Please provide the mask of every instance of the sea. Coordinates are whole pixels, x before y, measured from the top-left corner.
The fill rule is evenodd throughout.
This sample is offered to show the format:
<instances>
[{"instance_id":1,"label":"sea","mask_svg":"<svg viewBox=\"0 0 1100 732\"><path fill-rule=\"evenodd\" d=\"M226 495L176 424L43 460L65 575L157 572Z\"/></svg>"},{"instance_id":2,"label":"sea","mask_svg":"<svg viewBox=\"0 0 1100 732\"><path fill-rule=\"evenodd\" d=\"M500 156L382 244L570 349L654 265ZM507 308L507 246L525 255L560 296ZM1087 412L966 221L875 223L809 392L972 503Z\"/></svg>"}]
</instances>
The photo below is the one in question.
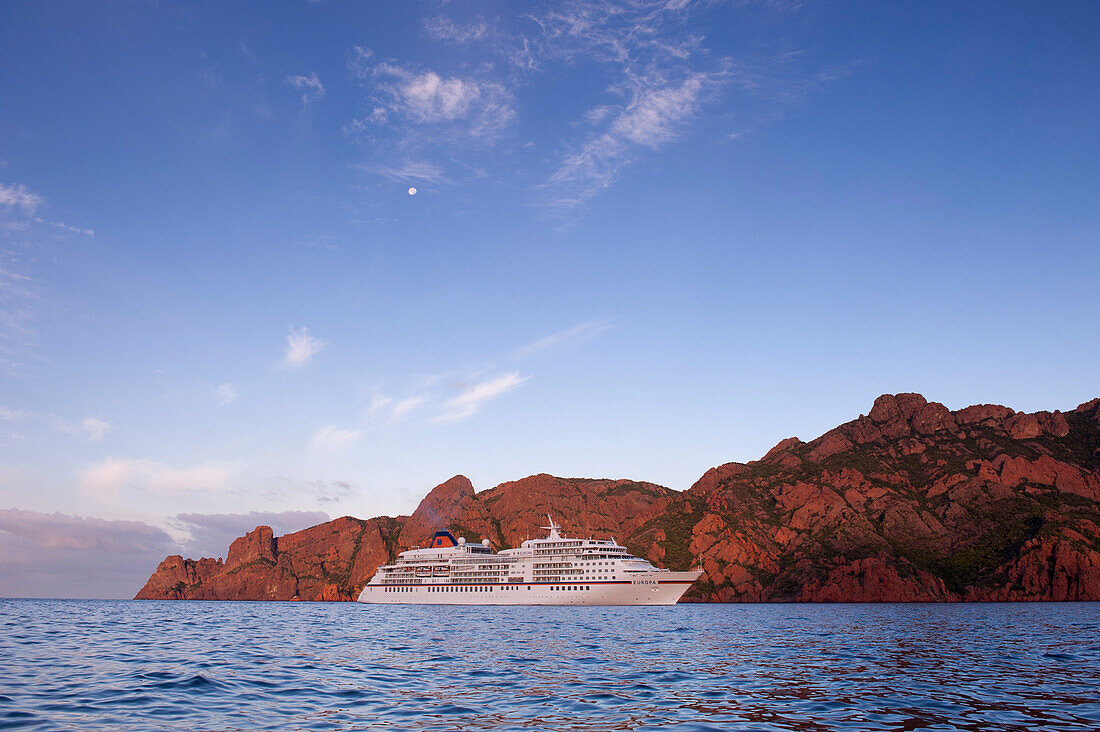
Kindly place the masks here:
<instances>
[{"instance_id":1,"label":"sea","mask_svg":"<svg viewBox=\"0 0 1100 732\"><path fill-rule=\"evenodd\" d=\"M1100 603L811 605L781 604L682 605L667 607L477 607L373 606L350 603L275 603L0 600L0 729L185 730L788 730L1100 730Z\"/></svg>"}]
</instances>

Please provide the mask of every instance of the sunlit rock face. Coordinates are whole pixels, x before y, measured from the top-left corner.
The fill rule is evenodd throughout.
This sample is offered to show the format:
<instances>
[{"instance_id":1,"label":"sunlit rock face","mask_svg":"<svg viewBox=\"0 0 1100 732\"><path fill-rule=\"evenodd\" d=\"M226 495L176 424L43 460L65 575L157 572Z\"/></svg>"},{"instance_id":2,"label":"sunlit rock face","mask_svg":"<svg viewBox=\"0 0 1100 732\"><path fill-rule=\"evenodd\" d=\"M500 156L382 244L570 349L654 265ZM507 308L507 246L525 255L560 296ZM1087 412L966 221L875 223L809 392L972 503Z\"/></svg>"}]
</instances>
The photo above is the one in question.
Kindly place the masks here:
<instances>
[{"instance_id":1,"label":"sunlit rock face","mask_svg":"<svg viewBox=\"0 0 1100 732\"><path fill-rule=\"evenodd\" d=\"M276 539L264 526L233 542L226 560L166 558L137 596L147 599L353 600L377 568L408 546L426 542L436 529L444 526L472 540L487 538L499 549L538 535L548 512L574 536L615 537L637 555L676 570L699 566L706 572L686 598L701 601L786 601L885 602L983 600L1100 600L1100 398L1069 412L1018 413L998 405L977 405L953 412L915 393L879 396L870 412L807 443L788 437L758 461L714 467L683 493L646 482L534 475L478 493L468 479L459 475L434 488L410 517L362 519L345 517Z\"/></svg>"},{"instance_id":2,"label":"sunlit rock face","mask_svg":"<svg viewBox=\"0 0 1100 732\"><path fill-rule=\"evenodd\" d=\"M1100 400L1089 401L1070 413L1048 412L1021 415L1003 406L979 405L953 412L916 394L898 394L879 397L868 415L845 424L808 443L784 442L758 463L720 465L684 494L702 517L692 528L691 555L708 573L694 593L698 599L833 601L1050 600L1100 599Z\"/></svg>"}]
</instances>

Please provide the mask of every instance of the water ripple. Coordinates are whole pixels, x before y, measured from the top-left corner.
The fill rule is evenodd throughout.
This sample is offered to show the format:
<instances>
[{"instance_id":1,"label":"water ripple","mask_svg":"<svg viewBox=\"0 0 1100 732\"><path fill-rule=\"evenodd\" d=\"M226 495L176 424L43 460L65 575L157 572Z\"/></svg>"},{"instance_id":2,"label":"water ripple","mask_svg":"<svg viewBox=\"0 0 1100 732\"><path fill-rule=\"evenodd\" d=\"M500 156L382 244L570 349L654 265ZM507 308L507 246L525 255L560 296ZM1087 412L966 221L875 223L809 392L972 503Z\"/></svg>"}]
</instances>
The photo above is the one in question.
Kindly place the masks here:
<instances>
[{"instance_id":1,"label":"water ripple","mask_svg":"<svg viewBox=\"0 0 1100 732\"><path fill-rule=\"evenodd\" d=\"M1100 604L967 605L740 605L657 608L432 608L293 603L154 603L79 601L0 601L0 729L349 730L378 729L457 730L797 730L1094 730L1100 727Z\"/></svg>"}]
</instances>

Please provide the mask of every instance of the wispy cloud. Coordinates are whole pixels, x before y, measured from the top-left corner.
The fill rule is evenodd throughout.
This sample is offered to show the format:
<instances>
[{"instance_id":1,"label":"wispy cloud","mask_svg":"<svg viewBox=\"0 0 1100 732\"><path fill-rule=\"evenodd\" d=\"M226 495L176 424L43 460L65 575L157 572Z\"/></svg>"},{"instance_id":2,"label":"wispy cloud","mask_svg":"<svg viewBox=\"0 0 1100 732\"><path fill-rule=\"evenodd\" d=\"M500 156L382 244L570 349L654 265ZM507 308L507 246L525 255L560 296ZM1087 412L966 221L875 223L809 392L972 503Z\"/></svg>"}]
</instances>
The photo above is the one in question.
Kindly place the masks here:
<instances>
[{"instance_id":1,"label":"wispy cloud","mask_svg":"<svg viewBox=\"0 0 1100 732\"><path fill-rule=\"evenodd\" d=\"M319 451L331 453L340 452L348 448L358 441L361 435L360 431L342 428L331 424L323 427L316 431L311 438L310 443L312 448Z\"/></svg>"},{"instance_id":2,"label":"wispy cloud","mask_svg":"<svg viewBox=\"0 0 1100 732\"><path fill-rule=\"evenodd\" d=\"M105 421L92 417L86 417L78 423L71 423L62 421L58 423L58 429L69 434L82 436L87 442L100 442L111 428L111 425Z\"/></svg>"},{"instance_id":3,"label":"wispy cloud","mask_svg":"<svg viewBox=\"0 0 1100 732\"><path fill-rule=\"evenodd\" d=\"M25 215L31 215L45 203L44 197L31 192L23 184L6 184L0 183L0 206L9 209L20 209Z\"/></svg>"},{"instance_id":4,"label":"wispy cloud","mask_svg":"<svg viewBox=\"0 0 1100 732\"><path fill-rule=\"evenodd\" d=\"M368 112L344 125L344 130L369 152L370 160L360 168L399 181L437 182L446 179L465 179L482 175L480 166L472 155L495 146L516 119L512 87L489 67L460 68L448 71L392 60L376 60L368 49L356 46L348 62L349 72L363 84Z\"/></svg>"},{"instance_id":5,"label":"wispy cloud","mask_svg":"<svg viewBox=\"0 0 1100 732\"><path fill-rule=\"evenodd\" d=\"M374 430L409 422L416 423L444 424L465 420L478 414L486 404L516 390L532 378L531 374L524 375L517 371L503 372L495 371L490 367L462 371L452 371L419 376L412 379L406 396L398 398L383 393L380 384L369 388L370 402L364 414L363 429ZM594 339L615 325L615 318L604 318L584 321L532 341L510 352L508 357L521 359L554 350L578 346ZM337 429L330 425L327 429Z\"/></svg>"},{"instance_id":6,"label":"wispy cloud","mask_svg":"<svg viewBox=\"0 0 1100 732\"><path fill-rule=\"evenodd\" d=\"M41 208L45 206L46 202L44 197L29 190L24 184L6 184L0 183L0 210L8 213L21 212L26 218L21 221L8 222L8 225L20 229L30 228L30 223L88 236L94 236L94 231L88 228L57 221L51 221L35 214Z\"/></svg>"},{"instance_id":7,"label":"wispy cloud","mask_svg":"<svg viewBox=\"0 0 1100 732\"><path fill-rule=\"evenodd\" d=\"M258 490L251 488L240 493L253 499L258 495L267 500L277 503L293 502L299 504L304 500L311 500L321 504L329 504L338 503L352 495L356 489L350 482L339 480L330 481L322 480L304 480L282 476L275 476L264 481L264 485Z\"/></svg>"},{"instance_id":8,"label":"wispy cloud","mask_svg":"<svg viewBox=\"0 0 1100 732\"><path fill-rule=\"evenodd\" d=\"M464 386L459 394L443 402L441 412L432 420L440 423L459 421L477 414L486 403L520 387L529 380L531 376L521 376L517 371L491 377L476 383Z\"/></svg>"},{"instance_id":9,"label":"wispy cloud","mask_svg":"<svg viewBox=\"0 0 1100 732\"><path fill-rule=\"evenodd\" d=\"M214 391L214 399L220 404L225 405L237 401L239 394L236 388L232 383L227 382L219 385Z\"/></svg>"},{"instance_id":10,"label":"wispy cloud","mask_svg":"<svg viewBox=\"0 0 1100 732\"><path fill-rule=\"evenodd\" d=\"M57 261L54 251L44 256L58 239L65 239L67 234L94 236L92 229L45 219L37 213L47 205L44 197L28 189L25 185L0 183L0 253L0 366L11 375L23 375L32 363L39 360L35 339L36 325L42 311L50 306L45 295L41 273L33 271L35 267L42 269Z\"/></svg>"},{"instance_id":11,"label":"wispy cloud","mask_svg":"<svg viewBox=\"0 0 1100 732\"><path fill-rule=\"evenodd\" d=\"M485 404L515 390L529 380L531 376L513 372L500 373L485 369L464 372L454 371L418 376L409 380L410 387L405 396L397 398L382 394L380 385L373 388L370 404L364 414L363 430L375 430L393 428L406 424L445 424L470 418L480 412Z\"/></svg>"},{"instance_id":12,"label":"wispy cloud","mask_svg":"<svg viewBox=\"0 0 1100 732\"><path fill-rule=\"evenodd\" d=\"M479 18L471 22L463 23L457 23L450 19L442 16L435 16L425 20L424 25L425 35L434 40L444 40L462 44L487 40L493 33L494 29L484 18Z\"/></svg>"},{"instance_id":13,"label":"wispy cloud","mask_svg":"<svg viewBox=\"0 0 1100 732\"><path fill-rule=\"evenodd\" d=\"M0 419L7 421L23 421L28 420L36 416L32 413L25 410L0 407Z\"/></svg>"},{"instance_id":14,"label":"wispy cloud","mask_svg":"<svg viewBox=\"0 0 1100 732\"><path fill-rule=\"evenodd\" d=\"M389 406L393 403L394 399L381 393L376 387L372 396L371 402L366 411L366 415L369 420L385 412Z\"/></svg>"},{"instance_id":15,"label":"wispy cloud","mask_svg":"<svg viewBox=\"0 0 1100 732\"><path fill-rule=\"evenodd\" d=\"M286 337L286 346L283 358L281 362L282 367L289 370L301 369L309 363L315 355L325 348L327 343L309 334L307 327L303 327L297 330L291 328L290 332Z\"/></svg>"},{"instance_id":16,"label":"wispy cloud","mask_svg":"<svg viewBox=\"0 0 1100 732\"><path fill-rule=\"evenodd\" d=\"M303 75L294 75L288 76L286 80L288 84L302 91L301 100L303 107L308 106L310 102L318 100L325 96L325 88L315 72L311 72L309 76Z\"/></svg>"},{"instance_id":17,"label":"wispy cloud","mask_svg":"<svg viewBox=\"0 0 1100 732\"><path fill-rule=\"evenodd\" d=\"M48 414L42 414L26 410L0 407L0 420L15 422L37 423L48 427L59 432L80 437L87 442L100 442L111 429L111 425L106 421L90 416L84 418L80 420L72 420Z\"/></svg>"},{"instance_id":18,"label":"wispy cloud","mask_svg":"<svg viewBox=\"0 0 1100 732\"><path fill-rule=\"evenodd\" d=\"M522 357L530 356L544 351L578 345L590 341L614 326L614 319L602 319L586 321L535 340L517 350L516 355Z\"/></svg>"},{"instance_id":19,"label":"wispy cloud","mask_svg":"<svg viewBox=\"0 0 1100 732\"><path fill-rule=\"evenodd\" d=\"M69 232L91 237L95 236L94 230L88 228L67 224L63 222L49 221L35 216L32 220L36 223L41 225L63 230Z\"/></svg>"},{"instance_id":20,"label":"wispy cloud","mask_svg":"<svg viewBox=\"0 0 1100 732\"><path fill-rule=\"evenodd\" d=\"M115 498L124 488L167 495L174 495L199 491L215 491L225 488L233 473L229 466L216 462L209 462L192 467L182 468L143 458L108 457L89 465L78 472L79 483L82 490L101 499Z\"/></svg>"},{"instance_id":21,"label":"wispy cloud","mask_svg":"<svg viewBox=\"0 0 1100 732\"><path fill-rule=\"evenodd\" d=\"M567 208L582 204L617 182L625 168L635 161L643 148L655 150L676 138L685 122L695 115L703 94L722 80L723 72L693 74L688 78L671 82L655 79L639 81L632 90L630 101L616 112L601 106L599 115L589 115L590 119L608 120L602 132L593 133L578 149L566 153L544 187L547 194L546 202L552 206Z\"/></svg>"},{"instance_id":22,"label":"wispy cloud","mask_svg":"<svg viewBox=\"0 0 1100 732\"><path fill-rule=\"evenodd\" d=\"M361 55L354 59L352 69L360 78L369 83L375 105L370 115L360 121L374 126L397 125L408 132L409 126L436 126L435 134L461 134L465 136L482 137L497 133L516 117L511 104L511 95L501 82L472 77L446 76L432 70L387 61L368 66ZM438 128L445 123L446 129Z\"/></svg>"},{"instance_id":23,"label":"wispy cloud","mask_svg":"<svg viewBox=\"0 0 1100 732\"><path fill-rule=\"evenodd\" d=\"M355 166L361 170L383 176L391 180L398 182L436 183L445 181L443 170L437 165L424 161L407 161L407 162L395 165L382 165L362 164Z\"/></svg>"},{"instance_id":24,"label":"wispy cloud","mask_svg":"<svg viewBox=\"0 0 1100 732\"><path fill-rule=\"evenodd\" d=\"M808 88L824 83L833 71L808 72L805 55L782 50L770 57L757 47L750 57L721 56L706 44L714 3L685 0L563 0L520 11L506 22L478 17L460 22L444 13L424 19L423 34L433 40L462 46L464 55L480 50L490 58L477 66L465 65L465 75L415 70L392 62L375 63L371 54L354 59L357 73L378 83L391 76L389 91L368 117L393 125L431 121L454 122L468 115L489 88L505 111L486 139L494 143L516 114L514 101L522 87L539 85L581 66L597 68L603 76L604 93L539 156L543 162L530 164L537 204L564 215L589 202L616 183L632 165L698 130L707 108L730 98L732 90L741 93L737 133L777 115L775 110L798 102ZM786 17L798 3L739 3L745 22L767 27L779 16ZM437 158L454 160L454 147L437 153ZM730 139L729 128L714 134L715 142Z\"/></svg>"},{"instance_id":25,"label":"wispy cloud","mask_svg":"<svg viewBox=\"0 0 1100 732\"><path fill-rule=\"evenodd\" d=\"M408 416L430 402L432 397L426 394L417 394L403 399L395 403L392 408L392 415L400 419Z\"/></svg>"},{"instance_id":26,"label":"wispy cloud","mask_svg":"<svg viewBox=\"0 0 1100 732\"><path fill-rule=\"evenodd\" d=\"M584 118L591 130L580 142L565 140L558 164L542 187L543 202L553 208L567 209L582 205L619 180L623 171L645 152L656 150L675 140L698 113L704 100L728 78L729 59L714 59L702 48L703 34L692 31L689 22L701 6L686 2L567 2L554 5L546 13L529 15L540 31L533 39L538 56L570 62L583 57L605 68L609 79L607 99L586 111Z\"/></svg>"},{"instance_id":27,"label":"wispy cloud","mask_svg":"<svg viewBox=\"0 0 1100 732\"><path fill-rule=\"evenodd\" d=\"M417 72L392 64L380 64L375 74L394 80L388 88L392 98L392 109L402 112L416 122L428 122L451 121L469 114L473 106L480 101L484 93L481 85L474 81L455 77L445 78L432 71Z\"/></svg>"},{"instance_id":28,"label":"wispy cloud","mask_svg":"<svg viewBox=\"0 0 1100 732\"><path fill-rule=\"evenodd\" d=\"M373 62L374 53L371 49L361 46L354 46L349 53L347 63L347 68L352 75L358 78L365 78L370 75Z\"/></svg>"},{"instance_id":29,"label":"wispy cloud","mask_svg":"<svg viewBox=\"0 0 1100 732\"><path fill-rule=\"evenodd\" d=\"M694 114L700 97L708 81L713 81L717 75L697 73L680 82L659 85L641 90L636 94L623 112L614 119L610 129L610 133L637 144L655 148L675 137L677 125Z\"/></svg>"},{"instance_id":30,"label":"wispy cloud","mask_svg":"<svg viewBox=\"0 0 1100 732\"><path fill-rule=\"evenodd\" d=\"M0 264L5 265L0 270L0 362L12 376L24 371L27 360L34 360L34 327L42 297L40 285L31 276L14 270L24 264L18 252L0 251Z\"/></svg>"},{"instance_id":31,"label":"wispy cloud","mask_svg":"<svg viewBox=\"0 0 1100 732\"><path fill-rule=\"evenodd\" d=\"M354 488L349 482L339 480L333 481L313 480L304 482L305 492L311 495L318 503L337 503L350 496L354 492Z\"/></svg>"}]
</instances>

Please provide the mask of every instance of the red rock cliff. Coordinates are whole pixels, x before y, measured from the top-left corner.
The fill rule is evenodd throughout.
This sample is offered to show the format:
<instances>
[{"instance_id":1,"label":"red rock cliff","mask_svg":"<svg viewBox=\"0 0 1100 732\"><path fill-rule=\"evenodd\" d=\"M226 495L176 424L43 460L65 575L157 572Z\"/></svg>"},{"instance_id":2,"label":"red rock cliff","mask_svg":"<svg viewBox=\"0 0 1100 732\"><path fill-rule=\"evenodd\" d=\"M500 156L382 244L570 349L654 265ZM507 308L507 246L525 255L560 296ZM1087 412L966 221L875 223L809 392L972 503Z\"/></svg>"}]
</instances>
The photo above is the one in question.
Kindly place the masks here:
<instances>
[{"instance_id":1,"label":"red rock cliff","mask_svg":"<svg viewBox=\"0 0 1100 732\"><path fill-rule=\"evenodd\" d=\"M704 566L706 577L693 592L699 599L835 601L1055 600L1100 599L1100 399L1082 405L1071 413L1018 414L1002 406L979 405L954 412L915 393L880 396L869 413L808 443L786 441L756 463L725 465L710 471L684 495L692 505L689 555Z\"/></svg>"},{"instance_id":2,"label":"red rock cliff","mask_svg":"<svg viewBox=\"0 0 1100 732\"><path fill-rule=\"evenodd\" d=\"M537 531L549 512L574 535L615 536L637 554L674 569L701 566L706 572L688 599L716 601L847 601L1100 600L1100 398L1069 412L1018 413L998 405L977 405L953 412L914 393L877 398L870 412L807 443L788 437L757 462L712 467L684 494L647 482L532 476L477 493L468 479L459 475L433 489L411 516L362 520L346 517L276 539L264 526L233 542L227 560L166 558L138 594L138 599L354 599L377 567L408 546L424 542L442 525L474 540L489 538L498 548L514 546Z\"/></svg>"},{"instance_id":3,"label":"red rock cliff","mask_svg":"<svg viewBox=\"0 0 1100 732\"><path fill-rule=\"evenodd\" d=\"M225 563L217 559L185 560L177 556L166 558L134 599L266 600L353 600L377 567L391 556L399 521L387 518L365 520L343 517L338 519L274 539L270 527L262 526L233 542Z\"/></svg>"}]
</instances>

